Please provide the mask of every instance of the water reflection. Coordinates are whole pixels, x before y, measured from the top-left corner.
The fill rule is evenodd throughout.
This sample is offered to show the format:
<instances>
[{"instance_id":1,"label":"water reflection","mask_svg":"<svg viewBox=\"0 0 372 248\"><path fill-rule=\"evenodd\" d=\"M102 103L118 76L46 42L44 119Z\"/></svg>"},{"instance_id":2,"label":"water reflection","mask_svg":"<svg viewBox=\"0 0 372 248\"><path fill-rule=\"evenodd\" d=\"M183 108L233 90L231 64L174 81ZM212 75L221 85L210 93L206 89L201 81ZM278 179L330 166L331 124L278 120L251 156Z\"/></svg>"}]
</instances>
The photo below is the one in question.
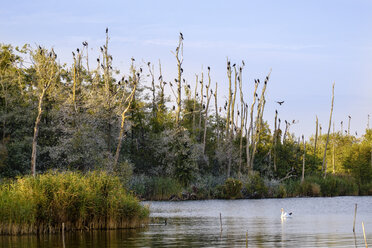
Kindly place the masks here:
<instances>
[{"instance_id":1,"label":"water reflection","mask_svg":"<svg viewBox=\"0 0 372 248\"><path fill-rule=\"evenodd\" d=\"M246 241L250 247L364 247L364 240L360 221L364 221L368 243L372 244L372 197L337 197L335 198L305 198L225 201L220 200L183 202L149 202L154 225L150 225L146 228L137 230L121 230L66 233L64 239L62 235L48 235L36 236L32 235L18 236L0 236L1 247L21 248L26 247L32 248L37 247L69 247L73 248L94 247L169 247L246 247ZM293 217L281 220L280 216L282 207L293 211ZM358 212L356 220L356 235L353 234L352 229L355 203L358 203ZM220 212L223 230L221 234ZM163 222L167 219L167 225Z\"/></svg>"}]
</instances>

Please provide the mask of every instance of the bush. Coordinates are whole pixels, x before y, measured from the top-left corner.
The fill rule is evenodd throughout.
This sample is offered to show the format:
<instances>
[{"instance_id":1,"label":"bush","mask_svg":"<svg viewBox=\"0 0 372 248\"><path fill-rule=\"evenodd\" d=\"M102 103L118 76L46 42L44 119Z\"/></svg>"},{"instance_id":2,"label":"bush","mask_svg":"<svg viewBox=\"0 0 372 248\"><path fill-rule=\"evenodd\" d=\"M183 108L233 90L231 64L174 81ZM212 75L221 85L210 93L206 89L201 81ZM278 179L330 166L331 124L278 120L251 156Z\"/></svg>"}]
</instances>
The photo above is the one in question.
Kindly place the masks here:
<instances>
[{"instance_id":1,"label":"bush","mask_svg":"<svg viewBox=\"0 0 372 248\"><path fill-rule=\"evenodd\" d=\"M268 188L265 184L263 178L259 175L260 174L256 172L249 175L246 185L245 183L244 197L255 198L262 198L268 195Z\"/></svg>"}]
</instances>

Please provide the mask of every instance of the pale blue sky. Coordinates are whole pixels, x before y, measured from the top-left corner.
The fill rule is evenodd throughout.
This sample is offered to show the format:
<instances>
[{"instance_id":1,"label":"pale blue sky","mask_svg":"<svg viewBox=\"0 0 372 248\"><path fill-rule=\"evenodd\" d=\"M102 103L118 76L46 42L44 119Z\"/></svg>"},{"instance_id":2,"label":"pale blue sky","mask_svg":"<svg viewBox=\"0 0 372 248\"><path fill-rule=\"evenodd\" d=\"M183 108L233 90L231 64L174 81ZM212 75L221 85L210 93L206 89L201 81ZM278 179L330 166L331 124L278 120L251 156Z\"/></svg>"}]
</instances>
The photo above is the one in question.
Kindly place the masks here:
<instances>
[{"instance_id":1,"label":"pale blue sky","mask_svg":"<svg viewBox=\"0 0 372 248\"><path fill-rule=\"evenodd\" d=\"M25 43L54 47L58 54L61 62L71 63L71 51L81 46L81 42L87 40L91 49L92 67L97 54L97 49L104 43L105 28L109 27L111 39L111 52L114 58L114 66L127 73L131 56L135 58L139 67L144 61L161 62L166 81L172 80L176 74L175 58L170 51L175 49L180 31L184 33L184 69L186 79L194 85L195 73L200 73L202 67L211 66L212 82L219 81L219 96L227 96L226 57L239 64L244 60L246 64L243 74L245 96L250 104L254 77L263 79L272 67L271 79L268 86L267 105L264 116L272 126L275 109L278 109L281 120L300 120L290 129L298 135L304 134L308 136L314 132L316 114L323 127L323 133L327 129L330 107L332 82L336 82L335 93L334 119L338 130L343 119L345 129L348 115L352 115L351 130L363 134L367 124L367 115L372 113L372 1L364 0L342 0L282 1L278 0L266 1L73 1L26 1L15 0L2 2L0 12L0 42L21 45ZM284 99L284 103L280 108L274 101Z\"/></svg>"}]
</instances>

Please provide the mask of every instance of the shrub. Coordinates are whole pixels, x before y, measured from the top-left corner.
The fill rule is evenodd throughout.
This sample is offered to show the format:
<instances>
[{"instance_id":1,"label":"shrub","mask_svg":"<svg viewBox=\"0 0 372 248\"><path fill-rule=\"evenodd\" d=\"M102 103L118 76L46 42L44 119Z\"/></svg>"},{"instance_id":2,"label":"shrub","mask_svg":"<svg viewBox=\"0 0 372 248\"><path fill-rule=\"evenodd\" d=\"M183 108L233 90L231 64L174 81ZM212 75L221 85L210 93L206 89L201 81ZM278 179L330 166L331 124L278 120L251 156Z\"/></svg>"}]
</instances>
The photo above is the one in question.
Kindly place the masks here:
<instances>
[{"instance_id":1,"label":"shrub","mask_svg":"<svg viewBox=\"0 0 372 248\"><path fill-rule=\"evenodd\" d=\"M268 188L265 184L263 178L258 174L260 173L252 173L248 178L247 182L245 185L244 195L247 197L252 198L262 198L268 195Z\"/></svg>"},{"instance_id":2,"label":"shrub","mask_svg":"<svg viewBox=\"0 0 372 248\"><path fill-rule=\"evenodd\" d=\"M237 179L229 178L227 179L226 179L223 190L224 194L224 198L228 199L232 199L241 198L241 196L242 182Z\"/></svg>"}]
</instances>

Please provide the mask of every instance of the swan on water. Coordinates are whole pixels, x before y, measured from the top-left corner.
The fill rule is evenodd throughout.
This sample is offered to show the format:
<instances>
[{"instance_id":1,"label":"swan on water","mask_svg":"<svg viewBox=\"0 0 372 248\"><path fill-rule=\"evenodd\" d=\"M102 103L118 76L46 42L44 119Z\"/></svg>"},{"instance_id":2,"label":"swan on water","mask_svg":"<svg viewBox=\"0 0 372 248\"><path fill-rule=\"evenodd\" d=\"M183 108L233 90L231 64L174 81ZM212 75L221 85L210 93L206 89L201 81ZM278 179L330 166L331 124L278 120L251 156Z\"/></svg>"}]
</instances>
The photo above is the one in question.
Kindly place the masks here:
<instances>
[{"instance_id":1,"label":"swan on water","mask_svg":"<svg viewBox=\"0 0 372 248\"><path fill-rule=\"evenodd\" d=\"M292 212L288 213L283 211L285 210L282 208L281 209L281 218L284 219L288 217L292 217Z\"/></svg>"}]
</instances>

